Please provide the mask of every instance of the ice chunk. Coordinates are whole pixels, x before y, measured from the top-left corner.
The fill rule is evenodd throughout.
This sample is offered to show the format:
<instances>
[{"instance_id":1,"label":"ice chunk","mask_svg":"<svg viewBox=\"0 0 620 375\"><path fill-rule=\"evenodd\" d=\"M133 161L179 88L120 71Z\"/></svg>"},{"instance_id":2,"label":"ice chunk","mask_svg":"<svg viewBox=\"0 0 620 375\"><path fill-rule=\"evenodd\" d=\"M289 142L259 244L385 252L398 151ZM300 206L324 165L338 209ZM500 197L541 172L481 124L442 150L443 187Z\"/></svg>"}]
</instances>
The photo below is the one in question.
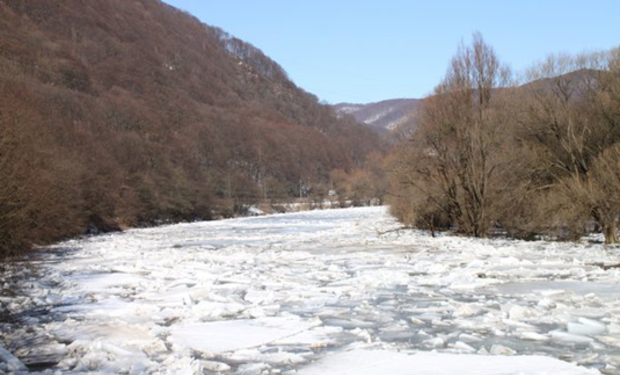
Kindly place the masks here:
<instances>
[{"instance_id":1,"label":"ice chunk","mask_svg":"<svg viewBox=\"0 0 620 375\"><path fill-rule=\"evenodd\" d=\"M366 342L370 343L372 341L372 337L368 330L363 329L359 328L356 328L348 332L356 335L357 336L362 338L367 341Z\"/></svg>"},{"instance_id":2,"label":"ice chunk","mask_svg":"<svg viewBox=\"0 0 620 375\"><path fill-rule=\"evenodd\" d=\"M265 215L265 212L257 207L253 205L248 208L247 213L250 216L260 216Z\"/></svg>"},{"instance_id":3,"label":"ice chunk","mask_svg":"<svg viewBox=\"0 0 620 375\"><path fill-rule=\"evenodd\" d=\"M195 375L204 373L203 361L202 361L188 357L177 358L173 356L169 356L162 362L164 370L156 374L161 375Z\"/></svg>"},{"instance_id":4,"label":"ice chunk","mask_svg":"<svg viewBox=\"0 0 620 375\"><path fill-rule=\"evenodd\" d=\"M244 299L249 302L255 304L262 304L271 303L274 299L274 294L272 291L254 290L250 290L245 293Z\"/></svg>"},{"instance_id":5,"label":"ice chunk","mask_svg":"<svg viewBox=\"0 0 620 375\"><path fill-rule=\"evenodd\" d=\"M147 330L145 326L138 324L128 324L118 320L114 320L110 319L110 322L87 321L87 322L72 321L68 320L60 323L50 324L50 331L56 339L60 341L73 342L80 340L85 341L104 341L111 344L136 347L148 344L158 340Z\"/></svg>"},{"instance_id":6,"label":"ice chunk","mask_svg":"<svg viewBox=\"0 0 620 375\"><path fill-rule=\"evenodd\" d=\"M469 345L461 341L458 341L453 344L453 348L466 353L475 353L476 351L476 349Z\"/></svg>"},{"instance_id":7,"label":"ice chunk","mask_svg":"<svg viewBox=\"0 0 620 375\"><path fill-rule=\"evenodd\" d=\"M479 337L474 335L463 333L459 335L459 340L464 342L467 343L479 342L483 339Z\"/></svg>"},{"instance_id":8,"label":"ice chunk","mask_svg":"<svg viewBox=\"0 0 620 375\"><path fill-rule=\"evenodd\" d=\"M523 340L536 341L545 341L549 339L549 337L535 332L522 332L518 334L518 337Z\"/></svg>"},{"instance_id":9,"label":"ice chunk","mask_svg":"<svg viewBox=\"0 0 620 375\"><path fill-rule=\"evenodd\" d=\"M445 346L445 342L442 338L438 337L434 337L436 338L429 339L422 342L423 345L428 348L440 348Z\"/></svg>"},{"instance_id":10,"label":"ice chunk","mask_svg":"<svg viewBox=\"0 0 620 375\"><path fill-rule=\"evenodd\" d=\"M266 317L267 315L264 308L258 307L257 306L245 310L241 316L243 318L248 318L252 319Z\"/></svg>"},{"instance_id":11,"label":"ice chunk","mask_svg":"<svg viewBox=\"0 0 620 375\"><path fill-rule=\"evenodd\" d=\"M532 318L536 316L536 313L530 309L517 305L515 305L510 308L509 313L509 319L518 321L525 320Z\"/></svg>"},{"instance_id":12,"label":"ice chunk","mask_svg":"<svg viewBox=\"0 0 620 375\"><path fill-rule=\"evenodd\" d=\"M382 374L399 375L422 374L445 375L495 375L499 374L512 375L601 375L597 370L588 369L553 358L541 356L485 356L465 354L451 354L427 352L422 352L412 355L384 350L358 350L342 352L327 356L321 360L301 369L298 375L371 375Z\"/></svg>"},{"instance_id":13,"label":"ice chunk","mask_svg":"<svg viewBox=\"0 0 620 375\"><path fill-rule=\"evenodd\" d=\"M292 318L263 318L251 320L235 320L200 323L182 323L172 328L169 341L181 347L187 347L206 352L223 352L253 347L297 334L316 325L316 322L303 321Z\"/></svg>"},{"instance_id":14,"label":"ice chunk","mask_svg":"<svg viewBox=\"0 0 620 375\"><path fill-rule=\"evenodd\" d=\"M462 305L453 312L453 316L458 317L465 317L475 315L479 313L482 309L482 306L478 304L465 304L463 305Z\"/></svg>"},{"instance_id":15,"label":"ice chunk","mask_svg":"<svg viewBox=\"0 0 620 375\"><path fill-rule=\"evenodd\" d=\"M310 347L317 348L327 347L328 345L336 343L335 338L329 336L340 333L344 330L340 327L321 326L323 327L317 327L276 341L275 344L294 345L294 344L301 345L306 345ZM367 332L358 328L361 331Z\"/></svg>"},{"instance_id":16,"label":"ice chunk","mask_svg":"<svg viewBox=\"0 0 620 375\"><path fill-rule=\"evenodd\" d=\"M493 344L490 350L490 354L495 355L506 356L510 356L516 354L516 352L512 349L502 345L497 344Z\"/></svg>"},{"instance_id":17,"label":"ice chunk","mask_svg":"<svg viewBox=\"0 0 620 375\"><path fill-rule=\"evenodd\" d=\"M191 306L192 315L204 318L209 318L213 319L231 316L235 316L239 314L245 310L247 307L239 303L232 302L226 303L206 301L202 301L197 304Z\"/></svg>"},{"instance_id":18,"label":"ice chunk","mask_svg":"<svg viewBox=\"0 0 620 375\"><path fill-rule=\"evenodd\" d=\"M221 362L211 361L202 361L202 366L205 370L209 371L218 372L223 372L228 371L232 368L230 366L226 364Z\"/></svg>"},{"instance_id":19,"label":"ice chunk","mask_svg":"<svg viewBox=\"0 0 620 375\"><path fill-rule=\"evenodd\" d=\"M0 360L6 363L9 370L12 371L27 371L26 366L17 358L11 353L7 350L1 347L0 348Z\"/></svg>"},{"instance_id":20,"label":"ice chunk","mask_svg":"<svg viewBox=\"0 0 620 375\"><path fill-rule=\"evenodd\" d=\"M488 355L490 354L485 347L481 347L476 353L479 355Z\"/></svg>"},{"instance_id":21,"label":"ice chunk","mask_svg":"<svg viewBox=\"0 0 620 375\"><path fill-rule=\"evenodd\" d=\"M548 298L543 298L538 302L538 306L549 309L552 309L556 307L557 306L555 302L552 300Z\"/></svg>"},{"instance_id":22,"label":"ice chunk","mask_svg":"<svg viewBox=\"0 0 620 375\"><path fill-rule=\"evenodd\" d=\"M271 368L268 364L264 363L252 363L248 364L244 364L239 367L237 373L241 375L259 375L263 373L263 371L268 370Z\"/></svg>"},{"instance_id":23,"label":"ice chunk","mask_svg":"<svg viewBox=\"0 0 620 375\"><path fill-rule=\"evenodd\" d=\"M541 290L539 291L542 296L546 297L557 296L566 293L566 291L561 289L551 289L549 290Z\"/></svg>"},{"instance_id":24,"label":"ice chunk","mask_svg":"<svg viewBox=\"0 0 620 375\"><path fill-rule=\"evenodd\" d=\"M584 318L579 318L578 323L567 323L567 331L572 334L579 335L593 336L605 334L607 332L607 328L605 324L590 319Z\"/></svg>"},{"instance_id":25,"label":"ice chunk","mask_svg":"<svg viewBox=\"0 0 620 375\"><path fill-rule=\"evenodd\" d=\"M447 327L451 325L451 322L440 319L433 319L431 322L431 324L435 327Z\"/></svg>"},{"instance_id":26,"label":"ice chunk","mask_svg":"<svg viewBox=\"0 0 620 375\"><path fill-rule=\"evenodd\" d=\"M282 351L277 352L273 353L262 354L261 359L265 362L272 364L283 365L293 365L305 362L308 360L305 357L299 354Z\"/></svg>"},{"instance_id":27,"label":"ice chunk","mask_svg":"<svg viewBox=\"0 0 620 375\"><path fill-rule=\"evenodd\" d=\"M141 277L136 275L120 273L105 273L107 274L91 275L87 278L80 280L82 289L91 292L95 291L102 292L109 292L114 287L118 288L129 287L134 287L146 281Z\"/></svg>"},{"instance_id":28,"label":"ice chunk","mask_svg":"<svg viewBox=\"0 0 620 375\"><path fill-rule=\"evenodd\" d=\"M70 357L63 360L59 366L69 366L78 372L86 371L91 372L98 371L108 373L141 374L149 371L156 365L147 358L145 354L139 350L132 350L100 340L91 341L83 340L76 340L67 347Z\"/></svg>"},{"instance_id":29,"label":"ice chunk","mask_svg":"<svg viewBox=\"0 0 620 375\"><path fill-rule=\"evenodd\" d=\"M365 321L357 319L324 319L324 324L332 326L339 326L345 328L352 328L350 329L359 328L372 328L378 325L374 322Z\"/></svg>"},{"instance_id":30,"label":"ice chunk","mask_svg":"<svg viewBox=\"0 0 620 375\"><path fill-rule=\"evenodd\" d=\"M589 344L593 342L593 339L585 336L579 335L558 331L551 331L550 334L551 339L556 342L566 344Z\"/></svg>"}]
</instances>

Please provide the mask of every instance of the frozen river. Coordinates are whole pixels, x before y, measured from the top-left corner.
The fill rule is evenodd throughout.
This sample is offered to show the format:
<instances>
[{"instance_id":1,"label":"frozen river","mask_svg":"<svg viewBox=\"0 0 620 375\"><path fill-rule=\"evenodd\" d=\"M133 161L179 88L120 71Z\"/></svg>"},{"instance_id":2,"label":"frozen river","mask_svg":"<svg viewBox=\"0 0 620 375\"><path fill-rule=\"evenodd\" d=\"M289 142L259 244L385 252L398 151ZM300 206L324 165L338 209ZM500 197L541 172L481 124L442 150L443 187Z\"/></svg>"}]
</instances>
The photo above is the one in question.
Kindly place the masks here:
<instances>
[{"instance_id":1,"label":"frozen river","mask_svg":"<svg viewBox=\"0 0 620 375\"><path fill-rule=\"evenodd\" d=\"M237 374L508 374L543 375L620 374L620 269L600 266L620 262L620 250L595 243L561 243L471 239L449 235L432 238L428 233L416 231L390 231L400 226L380 207L310 212L166 226L95 237L58 244L29 270L16 263L2 273L1 322L0 372L78 373Z\"/></svg>"}]
</instances>

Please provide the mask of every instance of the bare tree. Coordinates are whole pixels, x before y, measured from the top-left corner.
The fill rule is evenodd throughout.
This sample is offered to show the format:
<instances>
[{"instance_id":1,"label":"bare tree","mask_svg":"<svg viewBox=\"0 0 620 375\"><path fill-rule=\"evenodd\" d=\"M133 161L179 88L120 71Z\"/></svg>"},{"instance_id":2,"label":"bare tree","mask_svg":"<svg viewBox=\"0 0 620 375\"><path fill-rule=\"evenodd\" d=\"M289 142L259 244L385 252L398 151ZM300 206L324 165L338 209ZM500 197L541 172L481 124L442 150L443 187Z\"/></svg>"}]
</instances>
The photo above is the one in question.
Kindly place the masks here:
<instances>
[{"instance_id":1,"label":"bare tree","mask_svg":"<svg viewBox=\"0 0 620 375\"><path fill-rule=\"evenodd\" d=\"M521 123L521 135L530 146L537 159L537 164L531 179L536 182L533 187L538 190L545 190L554 197L559 214L558 224L570 228L576 237L584 232L586 223L590 218L602 229L607 243L618 243L616 231L616 217L619 212L617 207L611 202L612 196L608 190L612 180L610 162L614 152L605 153L606 149L613 148L620 140L620 80L618 66L617 50L606 53L596 53L577 56L555 55L538 64L528 72L531 82L526 87L525 106L522 110Z\"/></svg>"},{"instance_id":2,"label":"bare tree","mask_svg":"<svg viewBox=\"0 0 620 375\"><path fill-rule=\"evenodd\" d=\"M19 169L16 167L20 160L15 151L14 139L9 132L4 131L0 133L0 182L0 223L0 249L4 250L7 254L14 254L20 249L27 245L26 240L24 237L27 231L27 204L29 196L29 192L27 188L23 183Z\"/></svg>"},{"instance_id":3,"label":"bare tree","mask_svg":"<svg viewBox=\"0 0 620 375\"><path fill-rule=\"evenodd\" d=\"M487 234L497 215L489 211L502 188L501 175L507 168L505 159L502 155L503 146L508 140L505 121L498 90L511 84L511 74L509 69L501 63L492 47L485 43L481 35L475 33L470 47L461 45L452 60L445 78L436 88L433 96L425 99L418 115L418 129L406 146L401 148L402 156L393 168L396 180L409 189L408 196L418 202L413 204L414 209L421 210L414 215L428 224L435 223L438 216L461 232L479 237Z\"/></svg>"}]
</instances>

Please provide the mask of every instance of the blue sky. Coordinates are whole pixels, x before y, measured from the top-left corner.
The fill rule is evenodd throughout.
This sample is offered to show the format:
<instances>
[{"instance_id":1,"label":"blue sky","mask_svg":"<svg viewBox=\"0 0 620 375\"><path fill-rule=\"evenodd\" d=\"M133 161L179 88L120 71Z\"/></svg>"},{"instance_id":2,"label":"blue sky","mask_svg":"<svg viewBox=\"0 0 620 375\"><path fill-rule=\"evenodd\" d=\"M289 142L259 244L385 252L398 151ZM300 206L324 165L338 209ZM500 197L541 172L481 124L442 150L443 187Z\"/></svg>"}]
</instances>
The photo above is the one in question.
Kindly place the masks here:
<instances>
[{"instance_id":1,"label":"blue sky","mask_svg":"<svg viewBox=\"0 0 620 375\"><path fill-rule=\"evenodd\" d=\"M395 98L420 98L430 93L444 75L449 61L461 41L469 42L473 32L480 31L487 42L493 46L501 59L520 72L549 53L560 52L576 53L610 48L620 45L620 0L522 0L516 1L494 0L428 0L424 1L402 0L164 0L169 4L189 12L207 24L219 27L259 48L282 66L297 85L330 103L347 102L365 103Z\"/></svg>"}]
</instances>

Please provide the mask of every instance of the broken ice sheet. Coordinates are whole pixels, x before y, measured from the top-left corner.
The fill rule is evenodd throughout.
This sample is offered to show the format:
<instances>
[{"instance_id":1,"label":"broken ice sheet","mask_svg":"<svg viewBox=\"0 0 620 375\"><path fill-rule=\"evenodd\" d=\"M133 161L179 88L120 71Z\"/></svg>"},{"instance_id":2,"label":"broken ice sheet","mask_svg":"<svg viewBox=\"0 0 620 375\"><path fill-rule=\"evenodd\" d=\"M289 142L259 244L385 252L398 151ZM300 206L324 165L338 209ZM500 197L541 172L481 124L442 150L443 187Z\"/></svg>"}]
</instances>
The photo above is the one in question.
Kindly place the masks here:
<instances>
[{"instance_id":1,"label":"broken ice sheet","mask_svg":"<svg viewBox=\"0 0 620 375\"><path fill-rule=\"evenodd\" d=\"M590 370L552 358L537 356L515 357L430 353L423 352L410 355L403 353L381 350L352 350L352 351L328 355L319 361L301 369L298 375L323 375L328 374L351 375L374 375L379 374L402 375L420 374L449 375L455 374L464 375L568 375L595 375L600 373L595 370Z\"/></svg>"},{"instance_id":2,"label":"broken ice sheet","mask_svg":"<svg viewBox=\"0 0 620 375\"><path fill-rule=\"evenodd\" d=\"M314 320L304 321L296 317L272 318L266 318L222 321L210 322L182 323L173 327L168 341L179 347L186 347L208 353L219 353L255 347L292 337L320 324L320 321Z\"/></svg>"},{"instance_id":3,"label":"broken ice sheet","mask_svg":"<svg viewBox=\"0 0 620 375\"><path fill-rule=\"evenodd\" d=\"M618 360L620 316L619 270L590 266L595 263L617 264L617 250L589 244L511 241L504 239L473 239L441 234L434 238L422 231L387 232L400 226L381 206L163 226L77 240L57 245L76 249L63 258L54 253L38 264L42 276L22 282L23 295L1 300L8 312L21 316L14 325L3 325L1 335L7 350L24 363L32 353L61 353L60 364L51 364L50 370L75 373L108 372L199 373L203 371L226 371L230 374L299 371L309 364L355 349L380 348L388 362L402 360L396 351L435 351L445 353L480 353L510 369L516 358L544 353L550 369L563 368L570 374L592 373L574 364L610 370ZM467 364L472 356L432 357L421 356L403 359L403 366L412 366L411 358ZM364 353L351 368L376 365L374 354ZM574 362L560 368L554 357ZM339 361L323 373L337 374ZM451 374L462 367L436 367Z\"/></svg>"}]
</instances>

